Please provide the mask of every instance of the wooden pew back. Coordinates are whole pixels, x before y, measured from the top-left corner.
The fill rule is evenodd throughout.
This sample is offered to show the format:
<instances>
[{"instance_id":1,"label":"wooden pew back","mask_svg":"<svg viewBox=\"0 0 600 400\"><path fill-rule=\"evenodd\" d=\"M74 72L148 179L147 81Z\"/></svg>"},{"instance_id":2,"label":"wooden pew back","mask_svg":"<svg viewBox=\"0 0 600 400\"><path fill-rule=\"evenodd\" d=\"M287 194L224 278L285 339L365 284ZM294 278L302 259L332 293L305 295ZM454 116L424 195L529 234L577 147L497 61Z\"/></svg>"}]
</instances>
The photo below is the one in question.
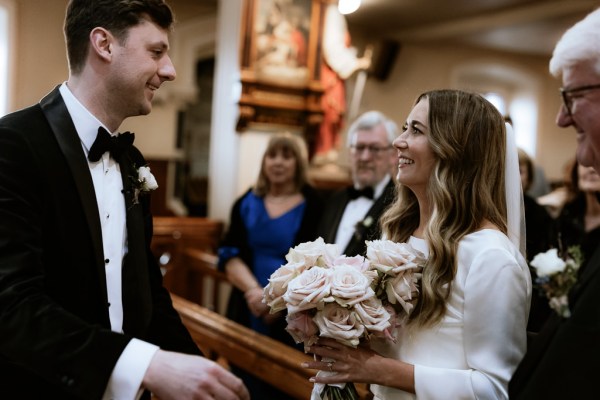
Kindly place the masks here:
<instances>
[{"instance_id":1,"label":"wooden pew back","mask_svg":"<svg viewBox=\"0 0 600 400\"><path fill-rule=\"evenodd\" d=\"M229 364L235 365L278 388L296 399L303 400L309 399L313 384L308 380L316 372L300 367L301 363L312 359L312 357L286 345L243 326L205 308L172 294L174 305L192 336L202 351L213 360L219 357L226 359ZM371 399L372 395L364 384L356 384L361 399Z\"/></svg>"},{"instance_id":2,"label":"wooden pew back","mask_svg":"<svg viewBox=\"0 0 600 400\"><path fill-rule=\"evenodd\" d=\"M153 220L154 230L151 246L152 250L160 265L163 273L163 284L170 292L189 300L202 303L202 295L198 290L198 276L188 268L184 261L184 249L191 249L201 250L209 254L215 254L223 231L223 221L199 217L161 217L155 216Z\"/></svg>"}]
</instances>

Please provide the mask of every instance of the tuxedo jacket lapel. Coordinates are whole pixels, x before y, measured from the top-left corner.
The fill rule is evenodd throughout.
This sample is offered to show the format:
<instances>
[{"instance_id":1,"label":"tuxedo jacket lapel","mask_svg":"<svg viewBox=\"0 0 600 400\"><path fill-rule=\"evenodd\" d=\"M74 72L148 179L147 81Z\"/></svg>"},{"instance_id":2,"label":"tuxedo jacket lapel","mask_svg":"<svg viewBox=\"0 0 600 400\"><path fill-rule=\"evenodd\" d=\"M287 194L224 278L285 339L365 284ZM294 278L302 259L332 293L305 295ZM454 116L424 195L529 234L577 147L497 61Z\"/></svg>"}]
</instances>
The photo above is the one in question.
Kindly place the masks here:
<instances>
[{"instance_id":1,"label":"tuxedo jacket lapel","mask_svg":"<svg viewBox=\"0 0 600 400\"><path fill-rule=\"evenodd\" d=\"M364 255L366 248L365 240L372 240L379 239L380 233L379 219L389 204L393 201L394 191L394 183L390 180L384 189L383 193L378 197L360 223L368 222L369 216L371 220L369 225L357 228L351 238L343 254L352 255Z\"/></svg>"},{"instance_id":2,"label":"tuxedo jacket lapel","mask_svg":"<svg viewBox=\"0 0 600 400\"><path fill-rule=\"evenodd\" d=\"M125 200L127 225L127 242L128 252L123 261L122 275L123 295L123 311L124 315L123 326L124 332L143 338L150 321L151 311L150 283L147 268L148 263L145 248L145 239L143 210L140 201L141 193L136 197L132 179L137 177L136 165L129 154L125 154L119 164L122 176Z\"/></svg>"},{"instance_id":3,"label":"tuxedo jacket lapel","mask_svg":"<svg viewBox=\"0 0 600 400\"><path fill-rule=\"evenodd\" d=\"M600 269L600 246L593 254L589 261L588 261L578 277L577 281L572 290L569 296L569 304L575 305L580 295ZM570 308L573 310L573 307Z\"/></svg>"},{"instance_id":4,"label":"tuxedo jacket lapel","mask_svg":"<svg viewBox=\"0 0 600 400\"><path fill-rule=\"evenodd\" d=\"M511 398L526 398L537 386L544 377L540 377L540 369L544 368L549 369L546 365L548 357L557 357L561 355L561 351L565 351L569 343L560 343L556 346L560 330L574 325L572 321L560 317L554 312L538 335L533 341L524 358L518 367L510 382L509 393ZM590 308L597 308L596 303L592 304L588 303L580 305L578 301L590 286L600 267L600 247L594 253L579 277L569 296L569 303L572 314L571 319L575 318L579 319L578 327L587 327L580 321L590 314ZM564 363L565 368L574 368L568 363ZM572 327L567 334L573 331ZM587 291L595 290L593 287ZM561 372L555 371L557 375ZM545 379L552 379L550 376ZM521 396L525 391L526 395ZM581 339L581 343L586 342Z\"/></svg>"},{"instance_id":5,"label":"tuxedo jacket lapel","mask_svg":"<svg viewBox=\"0 0 600 400\"><path fill-rule=\"evenodd\" d=\"M323 240L327 243L334 243L339 225L345 209L350 199L349 198L346 191L344 190L331 200L331 204L328 208L329 212L324 215L324 220L322 224L326 227Z\"/></svg>"},{"instance_id":6,"label":"tuxedo jacket lapel","mask_svg":"<svg viewBox=\"0 0 600 400\"><path fill-rule=\"evenodd\" d=\"M105 276L101 227L97 202L88 163L83 152L81 142L61 95L57 87L40 101L40 105L49 124L66 159L74 179L77 190L80 198L92 239L95 256L95 262L100 278ZM106 278L98 280L106 303L107 299Z\"/></svg>"}]
</instances>

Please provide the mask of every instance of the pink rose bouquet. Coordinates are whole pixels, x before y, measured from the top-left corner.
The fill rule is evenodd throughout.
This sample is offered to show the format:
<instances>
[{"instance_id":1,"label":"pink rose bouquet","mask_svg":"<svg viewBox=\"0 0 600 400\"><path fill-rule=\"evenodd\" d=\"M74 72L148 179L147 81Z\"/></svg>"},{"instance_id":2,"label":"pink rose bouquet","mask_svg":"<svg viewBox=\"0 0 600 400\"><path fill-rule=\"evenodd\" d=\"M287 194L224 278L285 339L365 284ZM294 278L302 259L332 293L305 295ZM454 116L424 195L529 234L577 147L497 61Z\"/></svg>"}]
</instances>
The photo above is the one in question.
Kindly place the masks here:
<instances>
[{"instance_id":1,"label":"pink rose bouquet","mask_svg":"<svg viewBox=\"0 0 600 400\"><path fill-rule=\"evenodd\" d=\"M320 238L312 242L303 243L291 249L286 256L287 263L274 272L265 288L263 301L268 304L272 313L287 309L287 329L296 342L304 344L305 349L316 343L319 337L327 337L354 348L374 335L395 341L395 329L398 323L410 314L416 297L421 270L426 261L423 254L405 243L397 243L387 240L367 241L367 257L358 256L350 257L341 254L336 245L326 243ZM353 384L341 384L332 385L316 384L311 399L357 399L358 395ZM319 374L335 374L335 372L319 371Z\"/></svg>"}]
</instances>

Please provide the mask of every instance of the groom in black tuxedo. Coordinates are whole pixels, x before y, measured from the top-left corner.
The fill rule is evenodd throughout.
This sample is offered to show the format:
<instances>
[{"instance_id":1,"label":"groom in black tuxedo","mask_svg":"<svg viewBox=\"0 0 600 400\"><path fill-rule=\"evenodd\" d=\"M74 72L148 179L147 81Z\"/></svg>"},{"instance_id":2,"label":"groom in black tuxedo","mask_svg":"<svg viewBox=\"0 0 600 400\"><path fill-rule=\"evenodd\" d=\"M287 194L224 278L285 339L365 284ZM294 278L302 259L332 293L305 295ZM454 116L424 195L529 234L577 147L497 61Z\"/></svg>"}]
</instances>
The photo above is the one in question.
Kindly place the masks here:
<instances>
[{"instance_id":1,"label":"groom in black tuxedo","mask_svg":"<svg viewBox=\"0 0 600 400\"><path fill-rule=\"evenodd\" d=\"M150 391L162 399L198 397L249 399L241 380L213 362L202 357L173 307L149 247L152 234L152 217L149 211L149 197L154 181L148 173L145 181L140 180L144 158L133 145L133 134L117 136L116 131L126 117L150 113L155 92L164 82L175 79L175 70L168 54L169 34L173 21L171 10L162 0L71 0L67 8L65 27L70 73L68 81L60 85L38 103L0 119L0 397L28 399L134 399ZM103 137L105 147L101 147L96 137Z\"/></svg>"},{"instance_id":2,"label":"groom in black tuxedo","mask_svg":"<svg viewBox=\"0 0 600 400\"><path fill-rule=\"evenodd\" d=\"M358 117L349 128L348 141L353 185L343 190L335 192L326 202L326 206L319 227L319 235L328 243L335 243L347 256L364 255L366 248L365 240L379 239L381 234L379 219L387 207L394 200L395 190L392 175L397 172L397 156L391 144L399 132L396 124L378 111L369 111Z\"/></svg>"},{"instance_id":3,"label":"groom in black tuxedo","mask_svg":"<svg viewBox=\"0 0 600 400\"><path fill-rule=\"evenodd\" d=\"M568 297L570 317L564 318L554 314L532 343L509 384L509 395L511 399L583 399L598 398L598 363L600 359L600 246L580 270L578 278ZM560 127L573 127L577 133L577 159L580 165L591 166L600 172L600 52L600 8L567 31L556 45L550 64L551 73L562 80L563 87L561 91L563 103L555 120Z\"/></svg>"}]
</instances>

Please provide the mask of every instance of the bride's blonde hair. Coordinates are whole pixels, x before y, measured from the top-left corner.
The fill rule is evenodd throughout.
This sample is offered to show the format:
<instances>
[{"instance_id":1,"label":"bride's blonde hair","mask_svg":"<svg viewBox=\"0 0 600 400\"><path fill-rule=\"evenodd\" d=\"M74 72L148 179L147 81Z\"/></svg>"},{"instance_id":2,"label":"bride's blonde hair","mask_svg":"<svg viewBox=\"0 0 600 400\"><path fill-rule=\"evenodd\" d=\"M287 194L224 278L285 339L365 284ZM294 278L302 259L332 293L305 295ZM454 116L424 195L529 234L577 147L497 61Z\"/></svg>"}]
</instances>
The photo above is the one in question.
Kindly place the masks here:
<instances>
[{"instance_id":1,"label":"bride's blonde hair","mask_svg":"<svg viewBox=\"0 0 600 400\"><path fill-rule=\"evenodd\" d=\"M424 237L429 247L429 258L423 272L417 304L408 321L409 326L431 326L441 320L446 310L446 304L456 272L458 243L464 236L479 229L484 221L488 220L506 234L507 228L506 218L505 179L505 126L503 117L493 105L479 95L456 90L436 90L421 94L415 103L429 100L428 133L429 144L437 159L427 186L427 194L431 209L431 215L424 232ZM385 238L399 242L406 242L419 224L419 205L416 197L409 188L399 185L397 198L382 217L382 227Z\"/></svg>"}]
</instances>

